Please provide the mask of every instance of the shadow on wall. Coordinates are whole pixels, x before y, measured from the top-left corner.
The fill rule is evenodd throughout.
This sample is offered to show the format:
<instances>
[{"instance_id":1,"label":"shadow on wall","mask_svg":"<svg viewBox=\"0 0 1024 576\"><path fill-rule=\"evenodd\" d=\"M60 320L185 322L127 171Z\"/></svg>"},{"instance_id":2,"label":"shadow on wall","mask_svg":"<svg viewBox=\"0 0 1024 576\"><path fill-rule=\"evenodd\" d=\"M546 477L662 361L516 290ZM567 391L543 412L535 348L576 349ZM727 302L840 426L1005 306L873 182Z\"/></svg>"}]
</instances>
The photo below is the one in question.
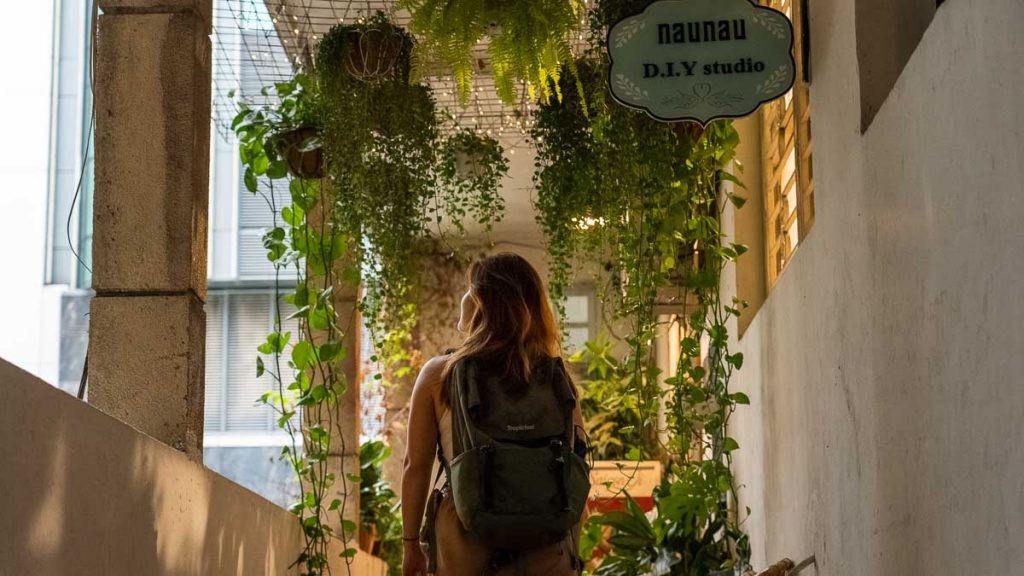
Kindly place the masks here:
<instances>
[{"instance_id":1,"label":"shadow on wall","mask_svg":"<svg viewBox=\"0 0 1024 576\"><path fill-rule=\"evenodd\" d=\"M301 532L291 513L193 462L180 453L0 360L0 385L5 397L0 409L0 465L0 505L4 511L0 525L0 576L89 574L206 575L214 574L279 575L298 573L287 568L301 548ZM354 570L354 574L381 573Z\"/></svg>"}]
</instances>

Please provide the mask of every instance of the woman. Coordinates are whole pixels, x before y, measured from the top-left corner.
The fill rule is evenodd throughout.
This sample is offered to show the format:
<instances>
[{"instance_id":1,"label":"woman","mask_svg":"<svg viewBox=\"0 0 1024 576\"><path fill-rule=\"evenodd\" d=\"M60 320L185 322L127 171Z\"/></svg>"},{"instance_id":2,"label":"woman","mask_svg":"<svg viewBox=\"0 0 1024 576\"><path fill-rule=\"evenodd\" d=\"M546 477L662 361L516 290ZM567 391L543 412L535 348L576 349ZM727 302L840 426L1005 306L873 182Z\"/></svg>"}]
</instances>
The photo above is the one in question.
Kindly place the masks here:
<instances>
[{"instance_id":1,"label":"woman","mask_svg":"<svg viewBox=\"0 0 1024 576\"><path fill-rule=\"evenodd\" d=\"M427 559L420 546L419 535L430 488L432 469L439 440L443 454L452 454L451 414L445 384L453 368L461 359L474 358L504 377L528 380L532 369L559 355L559 335L540 277L528 262L518 255L505 253L489 257L473 264L469 272L469 287L462 299L458 330L466 335L463 345L454 353L433 358L424 365L414 386L408 428L407 452L402 482L405 553L403 576L427 576ZM477 542L465 530L457 517L451 493L444 491L433 518L431 547L436 557L436 576L521 575L567 576L578 574L575 543L577 534L569 535L561 542L518 553L514 561L502 561L499 553ZM582 418L577 405L573 413L574 426L581 426Z\"/></svg>"}]
</instances>

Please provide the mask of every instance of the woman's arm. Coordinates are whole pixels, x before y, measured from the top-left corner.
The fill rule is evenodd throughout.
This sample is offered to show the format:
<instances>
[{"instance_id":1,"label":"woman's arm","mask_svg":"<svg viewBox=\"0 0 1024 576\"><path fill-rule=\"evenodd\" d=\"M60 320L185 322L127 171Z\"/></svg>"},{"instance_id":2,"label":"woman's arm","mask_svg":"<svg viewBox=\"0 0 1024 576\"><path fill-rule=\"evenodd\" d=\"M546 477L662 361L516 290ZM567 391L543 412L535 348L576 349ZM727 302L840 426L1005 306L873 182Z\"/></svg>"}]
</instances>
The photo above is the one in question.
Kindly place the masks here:
<instances>
[{"instance_id":1,"label":"woman's arm","mask_svg":"<svg viewBox=\"0 0 1024 576\"><path fill-rule=\"evenodd\" d=\"M424 365L414 385L411 400L410 416L408 422L406 452L402 482L402 502L403 536L408 539L418 535L430 486L430 477L435 457L438 438L438 422L435 410L435 396L440 383L440 375L444 360L440 358L433 358Z\"/></svg>"}]
</instances>

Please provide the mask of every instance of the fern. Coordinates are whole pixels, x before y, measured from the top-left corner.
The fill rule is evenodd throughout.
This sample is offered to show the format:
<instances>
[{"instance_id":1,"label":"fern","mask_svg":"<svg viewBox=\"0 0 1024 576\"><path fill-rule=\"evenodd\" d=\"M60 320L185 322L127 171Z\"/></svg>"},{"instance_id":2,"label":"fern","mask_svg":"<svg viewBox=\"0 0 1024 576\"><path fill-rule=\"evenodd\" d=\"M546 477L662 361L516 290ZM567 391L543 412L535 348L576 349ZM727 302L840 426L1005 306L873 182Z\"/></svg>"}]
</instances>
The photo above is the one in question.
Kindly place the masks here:
<instances>
[{"instance_id":1,"label":"fern","mask_svg":"<svg viewBox=\"0 0 1024 576\"><path fill-rule=\"evenodd\" d=\"M400 5L411 13L409 28L421 38L414 57L414 76L421 77L437 64L450 69L461 104L467 104L473 87L474 65L473 49L493 31L488 46L498 96L507 103L516 104L521 86L524 82L530 96L547 104L553 95L560 102L562 95L559 88L563 62L572 62L572 40L579 32L583 7L580 0L400 0Z\"/></svg>"}]
</instances>

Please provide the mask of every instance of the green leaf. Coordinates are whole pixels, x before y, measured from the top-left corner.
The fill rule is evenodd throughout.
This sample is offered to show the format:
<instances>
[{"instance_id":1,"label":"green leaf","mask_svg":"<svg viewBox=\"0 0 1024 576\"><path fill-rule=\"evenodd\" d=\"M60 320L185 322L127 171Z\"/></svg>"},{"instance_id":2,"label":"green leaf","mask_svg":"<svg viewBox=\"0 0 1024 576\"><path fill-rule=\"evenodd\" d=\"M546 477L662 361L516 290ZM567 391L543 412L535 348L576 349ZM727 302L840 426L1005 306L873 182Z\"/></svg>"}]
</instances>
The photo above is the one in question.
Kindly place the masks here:
<instances>
[{"instance_id":1,"label":"green leaf","mask_svg":"<svg viewBox=\"0 0 1024 576\"><path fill-rule=\"evenodd\" d=\"M258 176L266 174L270 163L268 158L264 153L260 153L252 158L251 163L252 171Z\"/></svg>"},{"instance_id":2,"label":"green leaf","mask_svg":"<svg viewBox=\"0 0 1024 576\"><path fill-rule=\"evenodd\" d=\"M293 93L294 87L291 82L279 82L274 84L277 94L282 97L286 97Z\"/></svg>"},{"instance_id":3,"label":"green leaf","mask_svg":"<svg viewBox=\"0 0 1024 576\"><path fill-rule=\"evenodd\" d=\"M291 358L296 370L304 370L308 368L313 364L314 358L314 349L311 343L307 341L299 341L292 349Z\"/></svg>"},{"instance_id":4,"label":"green leaf","mask_svg":"<svg viewBox=\"0 0 1024 576\"><path fill-rule=\"evenodd\" d=\"M265 368L263 360L261 357L257 356L256 363L256 374L257 378L261 377L264 374Z\"/></svg>"},{"instance_id":5,"label":"green leaf","mask_svg":"<svg viewBox=\"0 0 1024 576\"><path fill-rule=\"evenodd\" d=\"M736 440L730 437L726 437L723 442L722 451L725 453L729 453L735 450L739 449L740 446Z\"/></svg>"},{"instance_id":6,"label":"green leaf","mask_svg":"<svg viewBox=\"0 0 1024 576\"><path fill-rule=\"evenodd\" d=\"M331 362L343 360L347 354L342 341L335 340L326 342L320 347L319 355L321 362Z\"/></svg>"},{"instance_id":7,"label":"green leaf","mask_svg":"<svg viewBox=\"0 0 1024 576\"><path fill-rule=\"evenodd\" d=\"M342 552L340 556L344 558L351 558L357 555L357 548L348 547Z\"/></svg>"},{"instance_id":8,"label":"green leaf","mask_svg":"<svg viewBox=\"0 0 1024 576\"><path fill-rule=\"evenodd\" d=\"M278 418L277 423L278 428L284 429L288 423L295 414L295 411L286 411L283 415Z\"/></svg>"},{"instance_id":9,"label":"green leaf","mask_svg":"<svg viewBox=\"0 0 1024 576\"><path fill-rule=\"evenodd\" d=\"M327 389L324 385L321 384L314 386L310 392L310 396L314 402L319 403L323 401L327 396Z\"/></svg>"},{"instance_id":10,"label":"green leaf","mask_svg":"<svg viewBox=\"0 0 1024 576\"><path fill-rule=\"evenodd\" d=\"M257 178L253 171L250 167L246 167L244 175L244 182L247 190L252 193L254 193L258 190Z\"/></svg>"},{"instance_id":11,"label":"green leaf","mask_svg":"<svg viewBox=\"0 0 1024 576\"><path fill-rule=\"evenodd\" d=\"M288 175L288 166L286 162L282 160L273 160L268 166L266 170L266 175L271 179L281 179Z\"/></svg>"},{"instance_id":12,"label":"green leaf","mask_svg":"<svg viewBox=\"0 0 1024 576\"><path fill-rule=\"evenodd\" d=\"M747 394L741 392L737 392L728 396L733 403L741 405L750 405L750 400Z\"/></svg>"}]
</instances>

